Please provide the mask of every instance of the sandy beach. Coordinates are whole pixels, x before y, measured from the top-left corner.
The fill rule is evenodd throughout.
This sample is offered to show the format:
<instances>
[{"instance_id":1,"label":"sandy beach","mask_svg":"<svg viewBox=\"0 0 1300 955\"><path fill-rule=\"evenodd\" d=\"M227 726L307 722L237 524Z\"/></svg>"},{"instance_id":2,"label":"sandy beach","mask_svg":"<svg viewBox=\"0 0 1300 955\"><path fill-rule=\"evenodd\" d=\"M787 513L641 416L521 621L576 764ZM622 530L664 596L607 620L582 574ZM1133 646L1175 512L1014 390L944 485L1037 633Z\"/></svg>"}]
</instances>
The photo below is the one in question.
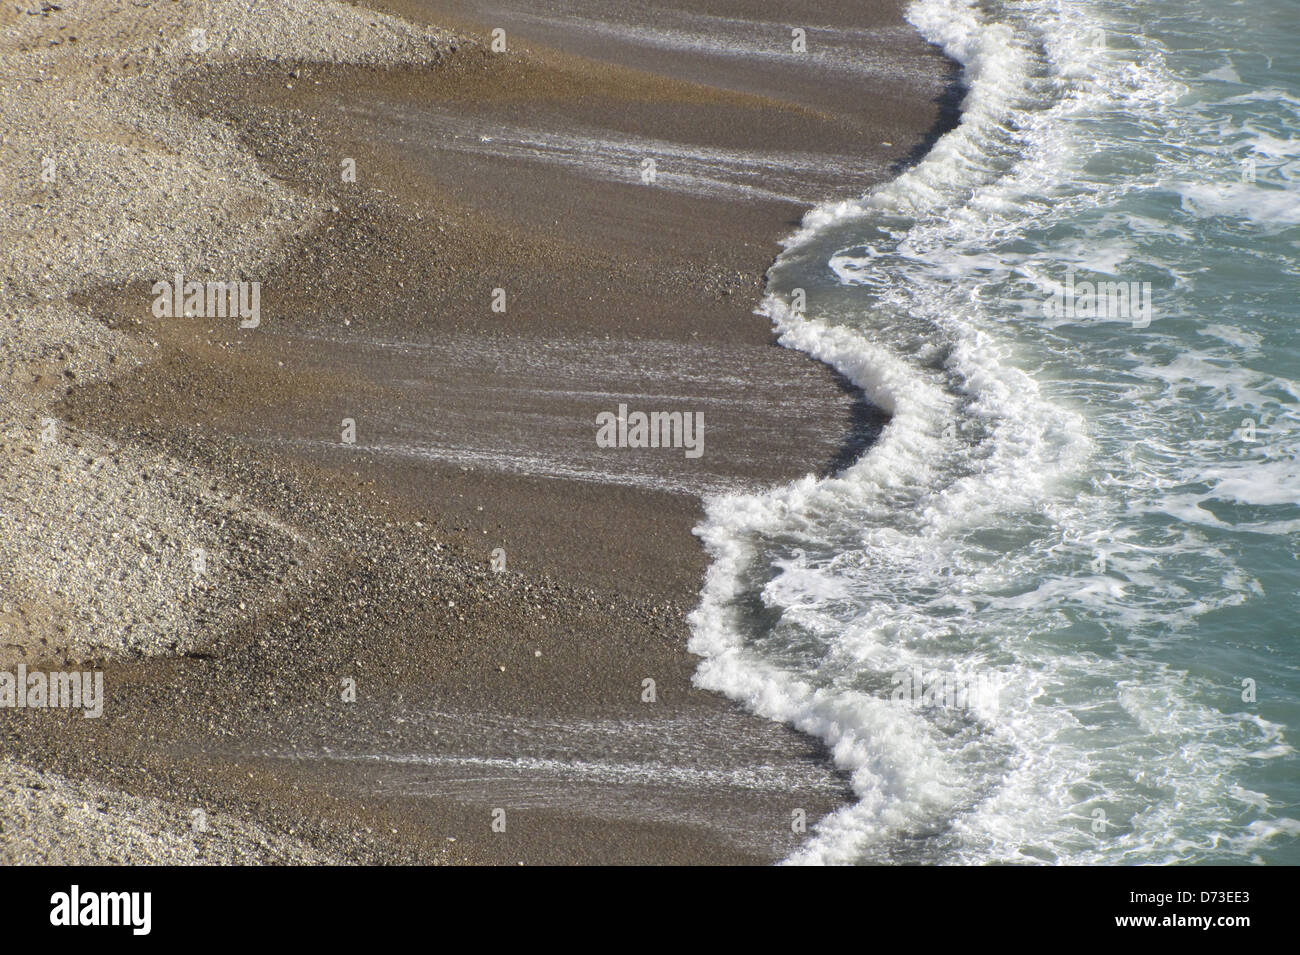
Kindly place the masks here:
<instances>
[{"instance_id":1,"label":"sandy beach","mask_svg":"<svg viewBox=\"0 0 1300 955\"><path fill-rule=\"evenodd\" d=\"M707 558L693 534L703 495L833 472L866 448L885 419L830 368L778 345L757 307L765 271L810 203L858 194L916 159L954 119L956 70L902 20L902 3L753 5L725 0L655 10L575 4L546 18L522 3L293 0L164 4L0 13L0 69L6 78L0 169L5 328L0 353L0 667L102 669L107 694L102 718L51 710L1 711L0 858L7 862L436 863L774 863L798 845L792 810L814 821L852 796L820 743L693 686L685 617L697 600ZM619 407L704 414L704 450L601 448L595 416ZM260 311L252 328L227 315L158 316L156 282L258 282ZM713 18L739 52L639 41L640 30L673 37L688 16ZM790 25L806 22L845 47L830 59L790 57Z\"/></svg>"}]
</instances>

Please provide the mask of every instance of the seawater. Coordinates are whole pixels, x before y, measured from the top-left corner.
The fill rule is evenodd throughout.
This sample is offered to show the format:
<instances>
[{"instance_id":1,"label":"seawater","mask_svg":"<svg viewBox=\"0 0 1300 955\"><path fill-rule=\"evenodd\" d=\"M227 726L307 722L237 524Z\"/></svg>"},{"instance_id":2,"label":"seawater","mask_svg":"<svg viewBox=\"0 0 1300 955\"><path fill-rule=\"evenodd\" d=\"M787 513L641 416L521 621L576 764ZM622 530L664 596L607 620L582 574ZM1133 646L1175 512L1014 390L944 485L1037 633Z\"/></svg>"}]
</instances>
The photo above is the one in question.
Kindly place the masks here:
<instances>
[{"instance_id":1,"label":"seawater","mask_svg":"<svg viewBox=\"0 0 1300 955\"><path fill-rule=\"evenodd\" d=\"M857 799L817 824L789 862L1300 863L1300 765L1290 741L1300 727L1300 384L1300 139L1300 11L1288 0L1167 0L1146 4L1065 0L919 0L908 19L963 67L962 119L917 165L859 199L814 208L770 272L766 309L786 344L836 366L891 418L876 443L843 472L762 493L712 496L698 531L714 559L692 624L699 683L824 740ZM1068 312L1050 305L1066 286L1102 282L1149 288L1151 311L1144 322L1112 299Z\"/></svg>"}]
</instances>

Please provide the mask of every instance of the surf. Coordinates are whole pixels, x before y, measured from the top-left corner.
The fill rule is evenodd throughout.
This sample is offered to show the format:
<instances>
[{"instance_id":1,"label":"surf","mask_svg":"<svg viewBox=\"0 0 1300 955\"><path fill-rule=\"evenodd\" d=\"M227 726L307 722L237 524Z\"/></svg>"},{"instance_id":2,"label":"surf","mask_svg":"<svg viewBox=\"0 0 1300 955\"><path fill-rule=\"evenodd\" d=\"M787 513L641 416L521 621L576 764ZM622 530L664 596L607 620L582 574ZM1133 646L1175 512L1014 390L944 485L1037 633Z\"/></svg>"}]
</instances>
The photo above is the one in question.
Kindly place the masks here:
<instances>
[{"instance_id":1,"label":"surf","mask_svg":"<svg viewBox=\"0 0 1300 955\"><path fill-rule=\"evenodd\" d=\"M1182 223L1142 226L1130 193L1160 194L1163 172L1139 153L1164 116L1177 115L1189 93L1160 43L1131 28L1115 5L1048 2L979 5L921 0L908 11L914 26L963 66L965 88L960 122L914 167L858 199L811 209L768 274L767 314L783 343L835 367L890 417L878 440L846 470L762 493L713 495L696 531L713 559L691 624L697 683L822 740L858 799L821 821L789 863L1153 861L1253 858L1291 823L1271 818L1279 800L1241 784L1254 766L1292 757L1281 724L1236 706L1234 691L1195 669L1188 636L1252 598L1257 584L1229 547L1146 512L1168 510L1167 476L1141 458L1188 453L1125 433L1114 398L1163 347L1179 316L1160 311L1184 281L1175 260L1132 247L1163 229L1176 236ZM1106 323L1091 315L1045 318L1044 305L1067 274L1093 272L1108 281L1120 271L1155 301L1156 322ZM891 699L891 675L919 670L956 685L978 682L994 689L962 707L909 707ZM1231 819L1224 832L1207 833L1180 812ZM1127 217L1124 231L1098 225L1093 208ZM1127 408L1140 434L1161 417Z\"/></svg>"}]
</instances>

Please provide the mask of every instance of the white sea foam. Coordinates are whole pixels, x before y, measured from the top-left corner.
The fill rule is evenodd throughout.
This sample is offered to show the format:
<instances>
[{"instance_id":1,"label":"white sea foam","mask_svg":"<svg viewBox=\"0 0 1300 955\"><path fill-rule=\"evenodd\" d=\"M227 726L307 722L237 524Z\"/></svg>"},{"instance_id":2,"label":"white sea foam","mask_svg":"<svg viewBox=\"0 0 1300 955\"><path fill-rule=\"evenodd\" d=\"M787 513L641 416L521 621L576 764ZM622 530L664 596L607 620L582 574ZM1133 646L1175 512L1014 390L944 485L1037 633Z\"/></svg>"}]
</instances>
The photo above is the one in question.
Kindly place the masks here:
<instances>
[{"instance_id":1,"label":"white sea foam","mask_svg":"<svg viewBox=\"0 0 1300 955\"><path fill-rule=\"evenodd\" d=\"M836 477L802 480L766 494L711 497L698 532L713 558L692 624L691 650L703 656L696 681L826 741L837 765L849 772L857 801L823 820L790 862L928 859L947 861L1187 861L1214 851L1249 858L1291 820L1254 828L1250 813L1271 812L1269 798L1232 782L1247 761L1290 756L1280 725L1209 700L1234 697L1163 655L1200 621L1263 592L1229 546L1208 536L1227 522L1204 509L1216 500L1264 506L1296 500L1294 457L1264 455L1264 467L1227 462L1211 468L1232 435L1201 435L1178 389L1193 386L1165 350L1184 317L1176 306L1139 341L1128 328L1033 322L1013 307L1015 291L1032 301L1072 266L1114 274L1142 268L1169 290L1196 289L1181 252L1161 244L1195 241L1192 223L1162 226L1156 214L1122 205L1137 184L1158 196L1164 175L1118 149L1092 148L1088 131L1107 118L1152 125L1186 94L1151 43L1116 53L1097 40L1105 22L1084 5L1048 0L1006 6L922 0L909 11L914 24L964 65L968 87L960 125L942 138L920 164L862 198L812 209L768 277L773 291L764 307L785 344L835 366L891 419L868 453ZM994 683L994 700L959 712L902 707L889 697L889 674L915 666ZM1276 406L1277 379L1229 366L1215 357L1202 363L1199 392L1219 387L1252 411ZM1219 819L1223 833L1188 835L1197 812ZM1285 516L1239 524L1285 534L1294 522ZM791 311L789 293L796 285L810 290L807 315ZM1253 200L1236 204L1264 223L1281 221ZM1236 350L1253 337L1221 330L1216 337ZM1093 166L1131 162L1139 171L1130 177ZM1210 402L1226 422L1235 408ZM1094 227L1096 208L1114 209Z\"/></svg>"}]
</instances>

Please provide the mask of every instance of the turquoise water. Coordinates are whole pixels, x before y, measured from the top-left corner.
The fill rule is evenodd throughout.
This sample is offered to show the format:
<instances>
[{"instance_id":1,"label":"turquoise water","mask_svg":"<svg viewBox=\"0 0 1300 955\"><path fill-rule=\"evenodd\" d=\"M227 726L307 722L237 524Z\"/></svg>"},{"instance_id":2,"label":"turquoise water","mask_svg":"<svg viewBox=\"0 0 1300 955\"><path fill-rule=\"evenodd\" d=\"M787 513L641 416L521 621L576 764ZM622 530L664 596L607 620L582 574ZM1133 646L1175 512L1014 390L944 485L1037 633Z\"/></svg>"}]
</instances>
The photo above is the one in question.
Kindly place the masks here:
<instances>
[{"instance_id":1,"label":"turquoise water","mask_svg":"<svg viewBox=\"0 0 1300 955\"><path fill-rule=\"evenodd\" d=\"M1300 730L1300 430L1300 139L1300 8L1280 0L1108 3L920 0L909 13L917 28L965 66L963 121L916 167L860 200L813 210L771 273L767 310L787 343L837 366L893 417L878 443L847 471L762 494L715 497L698 532L714 556L691 646L705 657L697 681L826 740L859 800L821 822L791 862L1300 863L1300 765L1290 742ZM1062 309L1064 289L1103 281L1149 296L1150 313L1108 293L1101 307Z\"/></svg>"}]
</instances>

